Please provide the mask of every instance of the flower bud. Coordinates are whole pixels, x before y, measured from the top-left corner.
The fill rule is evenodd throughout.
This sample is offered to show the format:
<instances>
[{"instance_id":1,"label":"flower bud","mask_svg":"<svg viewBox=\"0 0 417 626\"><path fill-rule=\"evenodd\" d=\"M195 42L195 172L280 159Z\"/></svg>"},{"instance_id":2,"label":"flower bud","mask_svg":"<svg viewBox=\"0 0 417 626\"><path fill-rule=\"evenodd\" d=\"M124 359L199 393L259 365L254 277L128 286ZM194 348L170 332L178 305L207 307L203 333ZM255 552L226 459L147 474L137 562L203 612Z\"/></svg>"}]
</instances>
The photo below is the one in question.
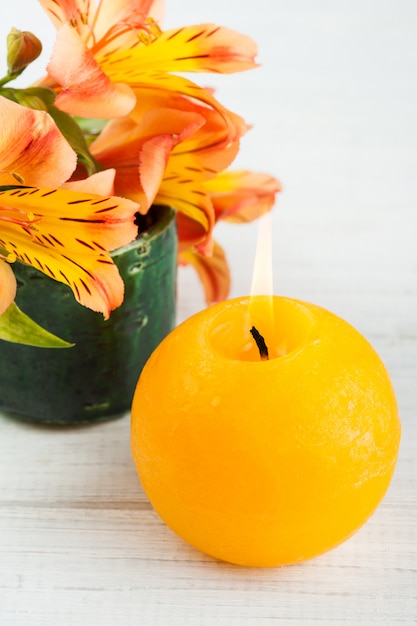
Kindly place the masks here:
<instances>
[{"instance_id":1,"label":"flower bud","mask_svg":"<svg viewBox=\"0 0 417 626\"><path fill-rule=\"evenodd\" d=\"M33 61L39 56L42 50L42 45L39 39L32 33L28 31L21 31L15 28L12 28L7 37L7 48L8 52L7 57L8 70L11 75L20 73Z\"/></svg>"}]
</instances>

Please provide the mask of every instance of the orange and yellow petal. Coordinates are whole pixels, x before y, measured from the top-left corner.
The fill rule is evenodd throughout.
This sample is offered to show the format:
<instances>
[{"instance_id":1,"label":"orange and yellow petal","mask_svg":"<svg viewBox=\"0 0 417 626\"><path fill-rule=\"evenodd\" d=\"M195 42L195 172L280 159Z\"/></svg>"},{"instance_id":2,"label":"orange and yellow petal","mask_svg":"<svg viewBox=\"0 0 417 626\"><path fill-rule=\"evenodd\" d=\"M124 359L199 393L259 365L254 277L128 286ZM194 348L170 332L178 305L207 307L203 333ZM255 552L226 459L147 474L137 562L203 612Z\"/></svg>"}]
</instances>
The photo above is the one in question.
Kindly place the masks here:
<instances>
[{"instance_id":1,"label":"orange and yellow petal","mask_svg":"<svg viewBox=\"0 0 417 626\"><path fill-rule=\"evenodd\" d=\"M60 186L72 173L76 166L76 155L65 139L48 113L27 108L0 96L0 185L16 184L17 181L22 184L42 186Z\"/></svg>"},{"instance_id":2,"label":"orange and yellow petal","mask_svg":"<svg viewBox=\"0 0 417 626\"><path fill-rule=\"evenodd\" d=\"M177 212L177 230L179 242L179 249L182 250L194 246L206 244L211 239L211 235L214 225L214 211L210 200L208 196L197 182L191 181L180 176L172 179L164 178L159 189L154 202L160 204L174 208Z\"/></svg>"},{"instance_id":3,"label":"orange and yellow petal","mask_svg":"<svg viewBox=\"0 0 417 626\"><path fill-rule=\"evenodd\" d=\"M121 161L123 165L132 160L132 154L137 153L144 141L157 136L172 135L175 145L192 136L199 128L205 124L205 118L197 112L180 110L172 106L167 102L165 107L156 107L150 106L144 111L140 118L136 120L130 115L126 117L110 121L104 128L96 140L91 143L90 148L91 152L102 164L112 162L117 163Z\"/></svg>"},{"instance_id":4,"label":"orange and yellow petal","mask_svg":"<svg viewBox=\"0 0 417 626\"><path fill-rule=\"evenodd\" d=\"M231 281L230 276L230 272L223 249L214 241L212 256L208 256L200 254L194 250L190 249L181 252L179 256L179 262L183 265L191 265L195 270L202 284L207 304L210 304L224 300L229 295Z\"/></svg>"},{"instance_id":5,"label":"orange and yellow petal","mask_svg":"<svg viewBox=\"0 0 417 626\"><path fill-rule=\"evenodd\" d=\"M154 111L157 116L160 109L162 118L165 108L177 109L177 115L186 113L193 113L203 119L203 123L192 133L188 133L173 149L167 166L167 177L183 172L184 177L201 180L211 178L218 172L228 167L237 155L239 148L239 140L248 128L243 119L220 105L208 90L199 88L191 82L179 77L172 76L158 85L134 85L133 88L137 96L137 104L130 114L131 118L139 124L144 125L144 120L148 120L148 111ZM160 77L159 73L154 78Z\"/></svg>"},{"instance_id":6,"label":"orange and yellow petal","mask_svg":"<svg viewBox=\"0 0 417 626\"><path fill-rule=\"evenodd\" d=\"M210 197L215 211L216 221L221 220L237 223L249 222L268 212L272 207L275 201L276 195L282 189L279 181L273 177L265 174L242 170L221 172L215 177L203 183L204 188Z\"/></svg>"},{"instance_id":7,"label":"orange and yellow petal","mask_svg":"<svg viewBox=\"0 0 417 626\"><path fill-rule=\"evenodd\" d=\"M0 315L2 315L14 300L16 293L16 280L13 271L8 263L0 259Z\"/></svg>"},{"instance_id":8,"label":"orange and yellow petal","mask_svg":"<svg viewBox=\"0 0 417 626\"><path fill-rule=\"evenodd\" d=\"M54 79L61 88L55 100L56 105L63 111L83 117L104 118L118 117L126 114L134 107L136 100L134 93L127 84L114 82L102 71L91 53L71 26L65 24L58 32L52 56L47 69L50 77Z\"/></svg>"},{"instance_id":9,"label":"orange and yellow petal","mask_svg":"<svg viewBox=\"0 0 417 626\"><path fill-rule=\"evenodd\" d=\"M221 134L211 136L202 129L187 141L182 144L177 145L172 152L166 169L165 178L170 178L177 175L181 172L183 179L205 181L214 177L233 162L239 151L240 142L237 140L232 142L221 136ZM201 140L200 146L195 144L198 135Z\"/></svg>"},{"instance_id":10,"label":"orange and yellow petal","mask_svg":"<svg viewBox=\"0 0 417 626\"><path fill-rule=\"evenodd\" d=\"M57 29L69 22L76 28L86 27L88 23L90 0L39 0L39 2L46 12Z\"/></svg>"},{"instance_id":11,"label":"orange and yellow petal","mask_svg":"<svg viewBox=\"0 0 417 626\"><path fill-rule=\"evenodd\" d=\"M139 210L143 213L147 211L154 200L160 186L171 153L175 146L194 134L206 122L202 116L192 112L187 112L164 108L166 109L149 110L143 117L141 124L136 124L133 120L124 118L120 120L115 120L108 124L97 140L91 144L90 149L95 158L105 167L114 167L116 171L115 189L117 194L131 198L140 204Z\"/></svg>"},{"instance_id":12,"label":"orange and yellow petal","mask_svg":"<svg viewBox=\"0 0 417 626\"><path fill-rule=\"evenodd\" d=\"M129 82L137 98L136 104L129 115L139 124L146 110L166 107L203 114L201 107L205 110L207 115L212 111L217 113L222 120L221 124L227 129L230 139L234 140L243 136L249 128L243 118L229 110L216 99L211 90L201 87L184 77L172 75L161 72L145 70L135 82Z\"/></svg>"},{"instance_id":13,"label":"orange and yellow petal","mask_svg":"<svg viewBox=\"0 0 417 626\"><path fill-rule=\"evenodd\" d=\"M237 72L257 67L254 59L257 53L257 45L251 38L230 29L212 24L202 24L167 30L147 44L138 42L132 44L130 48L96 58L104 72L113 80L126 80L131 84L144 72L156 70L167 72L204 72L227 73Z\"/></svg>"},{"instance_id":14,"label":"orange and yellow petal","mask_svg":"<svg viewBox=\"0 0 417 626\"><path fill-rule=\"evenodd\" d=\"M221 111L198 103L178 93L144 86L142 93L135 88L137 94L138 102L128 118L123 118L110 122L90 147L92 154L105 167L116 167L121 176L128 163L132 164L132 148L134 144L157 135L171 134L176 136L176 140L172 142L172 150L168 164L168 177L171 169L176 173L181 172L195 179L206 179L212 177L219 171L226 168L236 156L239 148L239 138L247 127L241 119L226 110ZM125 194L121 188L117 193Z\"/></svg>"},{"instance_id":15,"label":"orange and yellow petal","mask_svg":"<svg viewBox=\"0 0 417 626\"><path fill-rule=\"evenodd\" d=\"M69 190L79 192L98 194L104 196L108 196L115 195L114 190L114 181L116 172L115 169L107 169L93 174L87 178L72 181L64 183L61 187L61 189Z\"/></svg>"},{"instance_id":16,"label":"orange and yellow petal","mask_svg":"<svg viewBox=\"0 0 417 626\"><path fill-rule=\"evenodd\" d=\"M20 188L0 191L0 221L1 225L0 246L23 262L31 265L55 279L68 285L80 303L96 311L100 311L107 318L112 310L122 303L124 289L122 280L108 252L130 242L136 237L137 231L134 220L137 205L129 200L113 197L104 197L92 194L55 189ZM25 213L26 221L22 217Z\"/></svg>"}]
</instances>

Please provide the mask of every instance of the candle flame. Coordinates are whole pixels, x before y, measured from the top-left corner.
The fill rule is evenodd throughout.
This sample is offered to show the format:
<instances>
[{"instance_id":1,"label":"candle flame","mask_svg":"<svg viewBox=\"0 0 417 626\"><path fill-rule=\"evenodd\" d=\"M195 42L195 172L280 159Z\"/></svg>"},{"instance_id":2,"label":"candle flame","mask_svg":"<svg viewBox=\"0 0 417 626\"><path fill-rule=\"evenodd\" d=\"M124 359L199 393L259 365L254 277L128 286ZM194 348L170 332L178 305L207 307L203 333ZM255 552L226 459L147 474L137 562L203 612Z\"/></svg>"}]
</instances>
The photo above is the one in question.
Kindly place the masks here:
<instances>
[{"instance_id":1,"label":"candle flame","mask_svg":"<svg viewBox=\"0 0 417 626\"><path fill-rule=\"evenodd\" d=\"M254 325L265 339L269 349L275 354L274 343L274 321L273 298L273 273L272 250L272 219L271 212L268 212L258 219L258 232L254 265L250 295L249 310L250 326Z\"/></svg>"},{"instance_id":2,"label":"candle flame","mask_svg":"<svg viewBox=\"0 0 417 626\"><path fill-rule=\"evenodd\" d=\"M272 222L271 211L258 218L258 230L256 250L250 295L252 299L255 295L267 296L273 296L273 290L272 254Z\"/></svg>"}]
</instances>

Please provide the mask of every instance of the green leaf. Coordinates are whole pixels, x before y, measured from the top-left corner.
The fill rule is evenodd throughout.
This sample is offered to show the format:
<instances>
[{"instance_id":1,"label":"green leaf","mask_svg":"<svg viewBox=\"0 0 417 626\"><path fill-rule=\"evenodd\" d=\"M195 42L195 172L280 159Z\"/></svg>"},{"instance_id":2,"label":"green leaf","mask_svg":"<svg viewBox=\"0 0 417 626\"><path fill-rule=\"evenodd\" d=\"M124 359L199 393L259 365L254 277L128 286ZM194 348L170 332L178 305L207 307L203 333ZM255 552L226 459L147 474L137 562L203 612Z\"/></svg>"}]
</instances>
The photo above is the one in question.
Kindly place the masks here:
<instances>
[{"instance_id":1,"label":"green leaf","mask_svg":"<svg viewBox=\"0 0 417 626\"><path fill-rule=\"evenodd\" d=\"M0 317L0 339L11 342L44 348L68 348L74 345L63 340L44 329L35 322L20 310L18 306L13 302Z\"/></svg>"},{"instance_id":2,"label":"green leaf","mask_svg":"<svg viewBox=\"0 0 417 626\"><path fill-rule=\"evenodd\" d=\"M52 104L48 106L48 112L54 120L59 129L65 138L77 154L80 160L84 165L89 175L90 175L102 169L98 163L90 153L87 142L82 130L75 120L69 115Z\"/></svg>"},{"instance_id":3,"label":"green leaf","mask_svg":"<svg viewBox=\"0 0 417 626\"><path fill-rule=\"evenodd\" d=\"M2 96L12 101L17 103L18 101L16 94L16 89L11 88L7 87L3 87L1 88L0 89L0 96Z\"/></svg>"},{"instance_id":4,"label":"green leaf","mask_svg":"<svg viewBox=\"0 0 417 626\"><path fill-rule=\"evenodd\" d=\"M1 95L31 109L47 111L49 106L52 106L55 99L55 94L50 88L31 87L24 89L11 88L1 89Z\"/></svg>"},{"instance_id":5,"label":"green leaf","mask_svg":"<svg viewBox=\"0 0 417 626\"><path fill-rule=\"evenodd\" d=\"M55 99L55 94L50 88L31 87L29 88L16 90L17 94L16 95L17 101L22 105L34 109L47 111L50 105L51 107Z\"/></svg>"},{"instance_id":6,"label":"green leaf","mask_svg":"<svg viewBox=\"0 0 417 626\"><path fill-rule=\"evenodd\" d=\"M82 118L74 115L74 119L81 129L86 139L88 145L98 136L103 129L108 123L108 120L104 119L90 118Z\"/></svg>"}]
</instances>

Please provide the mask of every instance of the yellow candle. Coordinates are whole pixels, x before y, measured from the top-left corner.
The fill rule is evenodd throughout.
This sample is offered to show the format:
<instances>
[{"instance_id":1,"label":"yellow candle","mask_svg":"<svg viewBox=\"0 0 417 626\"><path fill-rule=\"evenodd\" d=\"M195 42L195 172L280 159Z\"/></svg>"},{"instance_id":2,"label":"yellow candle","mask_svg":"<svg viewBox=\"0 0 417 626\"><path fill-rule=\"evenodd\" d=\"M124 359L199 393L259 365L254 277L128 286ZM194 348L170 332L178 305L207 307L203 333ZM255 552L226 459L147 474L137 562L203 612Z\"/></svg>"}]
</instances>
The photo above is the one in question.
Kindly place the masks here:
<instances>
[{"instance_id":1,"label":"yellow candle","mask_svg":"<svg viewBox=\"0 0 417 626\"><path fill-rule=\"evenodd\" d=\"M258 297L249 305L249 298L231 300L208 308L177 327L156 349L142 372L133 401L131 434L132 452L141 481L154 508L171 529L195 547L216 558L247 566L273 566L299 562L323 553L347 539L373 513L386 492L395 467L401 431L394 391L385 367L371 345L345 321L318 306L283 297ZM262 358L252 332L253 327L265 338L269 359ZM273 322L263 329L263 316L268 321L270 301L273 305Z\"/></svg>"}]
</instances>

